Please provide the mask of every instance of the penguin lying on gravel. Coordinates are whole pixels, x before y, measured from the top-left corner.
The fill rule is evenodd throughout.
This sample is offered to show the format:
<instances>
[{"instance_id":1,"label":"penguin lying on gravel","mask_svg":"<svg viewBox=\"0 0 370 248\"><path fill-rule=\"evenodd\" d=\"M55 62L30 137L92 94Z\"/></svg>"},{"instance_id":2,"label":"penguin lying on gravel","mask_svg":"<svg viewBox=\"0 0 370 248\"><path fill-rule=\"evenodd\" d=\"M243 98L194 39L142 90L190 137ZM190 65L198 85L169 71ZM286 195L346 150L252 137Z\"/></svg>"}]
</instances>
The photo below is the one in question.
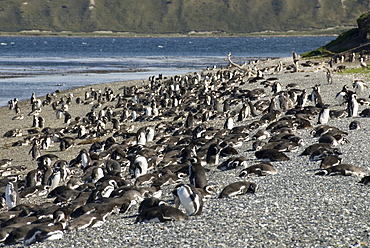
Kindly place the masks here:
<instances>
[{"instance_id":1,"label":"penguin lying on gravel","mask_svg":"<svg viewBox=\"0 0 370 248\"><path fill-rule=\"evenodd\" d=\"M231 183L224 188L219 195L219 198L233 197L234 196L241 195L249 193L253 193L252 194L257 192L258 186L254 183L253 183L242 181L239 182Z\"/></svg>"}]
</instances>

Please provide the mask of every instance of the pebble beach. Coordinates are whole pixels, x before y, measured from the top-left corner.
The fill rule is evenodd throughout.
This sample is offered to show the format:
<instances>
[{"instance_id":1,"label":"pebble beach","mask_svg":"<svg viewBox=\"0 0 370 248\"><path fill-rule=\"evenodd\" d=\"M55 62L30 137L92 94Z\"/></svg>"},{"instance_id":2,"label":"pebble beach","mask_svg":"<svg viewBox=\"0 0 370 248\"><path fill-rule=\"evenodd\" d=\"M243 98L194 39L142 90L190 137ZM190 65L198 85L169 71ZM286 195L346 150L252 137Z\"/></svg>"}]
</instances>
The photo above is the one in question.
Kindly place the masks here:
<instances>
[{"instance_id":1,"label":"pebble beach","mask_svg":"<svg viewBox=\"0 0 370 248\"><path fill-rule=\"evenodd\" d=\"M313 115L309 120L311 127L293 130L294 134L302 138L305 143L294 152L284 152L291 160L271 162L278 172L276 175L239 177L242 167L223 171L216 167L231 157L244 156L248 166L259 163L252 148L254 134L268 125L249 130L249 140L245 140L241 146L235 147L239 154L221 158L219 164L211 166L206 164L208 183L215 186L216 192L204 202L202 214L197 216L189 216L189 220L158 223L134 223L138 212L138 204L124 213L111 214L101 226L76 230L64 230L62 239L35 243L31 247L227 247L368 247L370 243L369 186L359 183L362 177L341 175L329 176L316 175L320 162L310 161L308 156L299 156L307 146L318 142L318 137L312 137L312 130L317 126L317 115ZM310 66L300 66L298 73L288 69L293 63L292 57L260 61L254 66L264 71L262 80L250 81L253 76L244 74L240 81L234 82L228 87L221 88L221 84L214 88L216 98L237 87L236 96L224 95L232 100L231 113L238 113L242 106L242 102L238 95L241 90L263 89L265 95L251 102L270 99L274 96L270 86L265 84L272 78L281 83L284 91L288 85L294 84L294 89L306 89L309 94L315 85L320 84L320 93L324 103L330 105L330 110L347 110L345 105L339 106L334 98L345 84L352 88L352 82L357 79L367 81L369 76L361 74L332 72L333 83L328 84L326 78L327 59L314 60ZM12 159L11 166L21 166L21 169L3 170L1 179L15 173L22 181L30 170L37 168L37 162L29 155L30 145L13 146L13 144L31 135L27 132L32 128L33 117L27 114L32 110L28 100L19 103L24 119L13 119L15 112L7 107L0 108L1 121L0 130L0 159ZM341 151L342 163L355 165L370 176L369 159L369 138L370 126L369 119L364 117L345 117L331 118L327 124L348 133L346 137L348 142L337 146ZM122 87L137 86L140 91L145 92L145 88L149 83L148 79L88 86L55 93L52 97L53 101L73 94L73 101L69 104L68 111L72 117L72 122L77 117L85 117L92 109L98 113L103 107L110 107L117 111L115 99L98 104L95 100L90 103L84 100L86 91L111 89L115 96L122 94ZM89 150L92 144L76 138L76 134L72 132L65 134L76 139L73 146L61 152L57 141L46 150L41 150L41 155L53 154L66 161L74 160L83 148ZM174 126L183 125L188 112L178 107L174 116L142 121L128 121L122 124L133 127L132 133L145 126L155 126L163 122ZM258 191L253 194L247 194L226 198L218 198L219 193L226 185L239 181L248 181L258 184ZM57 119L55 110L49 105L41 107L40 115L45 119L45 127L56 128L68 128L71 124L64 123L63 118ZM187 175L180 182L163 186L161 199L169 205L174 207L172 191L178 183L190 183ZM223 129L226 116L222 114L201 124L208 128ZM38 194L20 199L21 204L29 203L40 204L55 200ZM258 116L251 116L245 120L238 122L234 115L234 126L247 126L260 119L263 114L260 110ZM22 136L12 137L2 137L5 133L13 129L22 130ZM349 124L355 119L362 125L359 130L349 130ZM83 173L79 166L69 168L75 173L71 176L78 177ZM219 67L198 73L204 75L216 75ZM104 135L96 138L101 141L113 136L114 132L108 132ZM369 88L357 96L369 100ZM156 138L147 147L154 146L163 134L156 133ZM342 63L347 67L361 67L357 61L353 63ZM280 60L284 68L278 72L273 71ZM185 97L179 106L187 106L191 104ZM133 183L129 171L121 175ZM359 113L370 106L366 103L359 106ZM120 144L127 142L123 137L117 137L116 142ZM7 247L21 247L23 242L12 245L0 244ZM76 98L83 98L84 103L76 104ZM106 130L112 129L112 124L107 122ZM1 192L5 192L5 185L1 185ZM43 101L46 96L35 96ZM37 135L41 133L41 128L37 129ZM1 211L8 211L6 205ZM308 100L306 106L313 105ZM158 81L165 82L169 77ZM238 70L235 66L231 71Z\"/></svg>"}]
</instances>

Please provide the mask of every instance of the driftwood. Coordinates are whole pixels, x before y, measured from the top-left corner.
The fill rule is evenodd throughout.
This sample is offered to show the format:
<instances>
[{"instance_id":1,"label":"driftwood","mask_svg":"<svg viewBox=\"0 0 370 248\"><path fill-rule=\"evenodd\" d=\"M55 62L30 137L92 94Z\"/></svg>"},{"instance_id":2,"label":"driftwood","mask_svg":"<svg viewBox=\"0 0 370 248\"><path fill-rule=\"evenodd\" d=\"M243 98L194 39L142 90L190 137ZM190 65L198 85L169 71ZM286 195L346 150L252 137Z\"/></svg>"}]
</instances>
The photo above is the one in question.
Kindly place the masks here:
<instances>
[{"instance_id":1,"label":"driftwood","mask_svg":"<svg viewBox=\"0 0 370 248\"><path fill-rule=\"evenodd\" d=\"M239 65L232 61L231 60L231 55L230 52L227 56L227 60L226 58L225 60L229 61L230 65L235 67L239 69L244 71L248 71L250 70L249 67L244 64L243 65Z\"/></svg>"}]
</instances>

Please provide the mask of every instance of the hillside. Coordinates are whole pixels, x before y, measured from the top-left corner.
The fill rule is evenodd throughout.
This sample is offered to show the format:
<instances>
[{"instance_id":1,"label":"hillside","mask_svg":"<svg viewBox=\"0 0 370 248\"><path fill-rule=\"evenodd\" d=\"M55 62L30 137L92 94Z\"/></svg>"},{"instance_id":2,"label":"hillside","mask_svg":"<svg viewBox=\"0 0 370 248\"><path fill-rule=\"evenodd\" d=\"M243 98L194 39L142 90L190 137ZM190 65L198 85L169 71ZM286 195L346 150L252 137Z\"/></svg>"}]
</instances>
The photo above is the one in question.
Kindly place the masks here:
<instances>
[{"instance_id":1,"label":"hillside","mask_svg":"<svg viewBox=\"0 0 370 248\"><path fill-rule=\"evenodd\" d=\"M349 30L340 34L336 39L325 45L313 51L308 52L302 55L304 57L321 56L337 54L343 54L352 52L356 53L369 54L370 52L370 12L362 15L357 19L357 27Z\"/></svg>"},{"instance_id":2,"label":"hillside","mask_svg":"<svg viewBox=\"0 0 370 248\"><path fill-rule=\"evenodd\" d=\"M357 17L369 10L369 0L314 0L310 1L302 0L216 0L152 0L148 1L142 0L129 1L125 0L63 0L59 1L43 0L0 0L0 32L17 32L27 30L39 30L45 32L58 32L62 31L81 32L108 31L153 34L163 34L213 31L231 33L243 33L260 32L268 30L276 31L330 29L338 27L354 27Z\"/></svg>"}]
</instances>

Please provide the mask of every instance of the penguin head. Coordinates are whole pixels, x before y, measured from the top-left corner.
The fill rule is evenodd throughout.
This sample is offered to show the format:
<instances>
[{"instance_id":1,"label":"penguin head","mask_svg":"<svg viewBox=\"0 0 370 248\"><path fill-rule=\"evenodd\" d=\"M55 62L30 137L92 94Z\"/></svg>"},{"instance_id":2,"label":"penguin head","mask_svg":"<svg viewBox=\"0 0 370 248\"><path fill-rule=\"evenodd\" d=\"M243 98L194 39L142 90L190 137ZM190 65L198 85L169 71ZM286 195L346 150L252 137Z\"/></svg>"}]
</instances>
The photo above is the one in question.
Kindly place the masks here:
<instances>
[{"instance_id":1,"label":"penguin head","mask_svg":"<svg viewBox=\"0 0 370 248\"><path fill-rule=\"evenodd\" d=\"M256 193L258 189L258 188L257 184L253 183L250 183L250 184L247 190L247 193Z\"/></svg>"}]
</instances>

